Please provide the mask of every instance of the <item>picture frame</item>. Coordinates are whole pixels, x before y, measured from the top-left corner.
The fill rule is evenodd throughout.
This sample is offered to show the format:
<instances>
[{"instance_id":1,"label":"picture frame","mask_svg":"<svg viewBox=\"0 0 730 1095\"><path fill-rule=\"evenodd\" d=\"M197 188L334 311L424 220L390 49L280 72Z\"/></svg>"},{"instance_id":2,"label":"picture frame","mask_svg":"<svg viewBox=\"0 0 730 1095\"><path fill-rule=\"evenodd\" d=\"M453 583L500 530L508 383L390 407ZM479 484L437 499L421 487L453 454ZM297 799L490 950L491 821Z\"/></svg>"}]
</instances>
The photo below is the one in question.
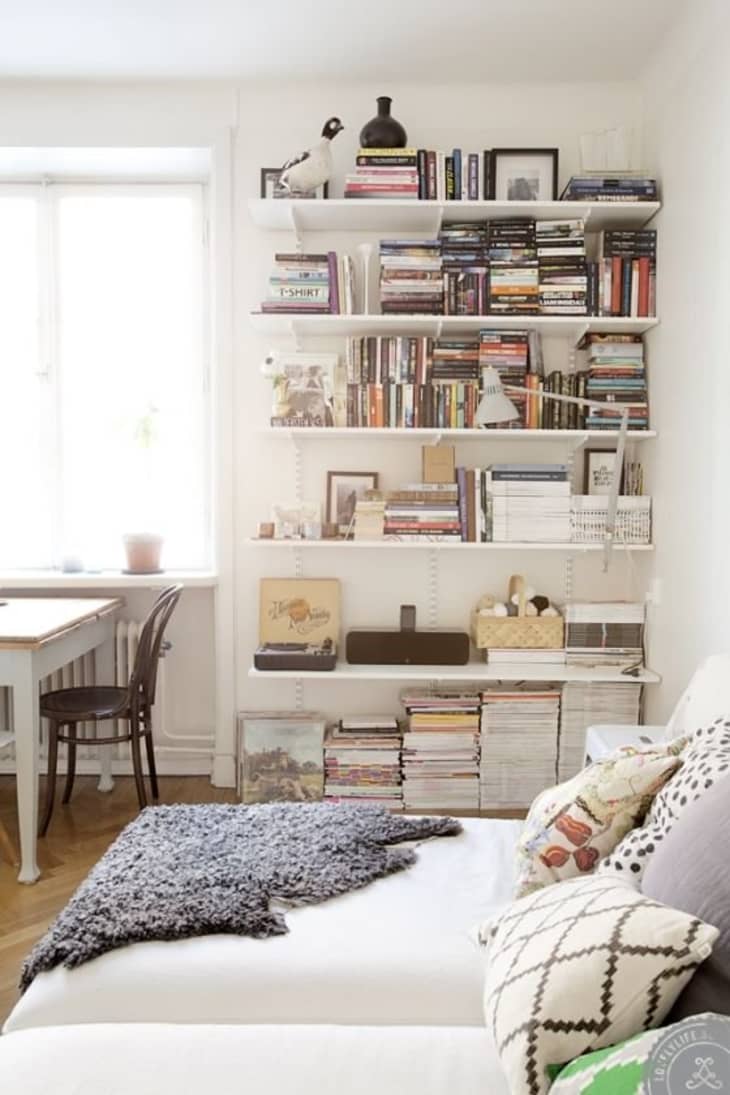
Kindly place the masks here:
<instances>
[{"instance_id":1,"label":"picture frame","mask_svg":"<svg viewBox=\"0 0 730 1095\"><path fill-rule=\"evenodd\" d=\"M325 722L322 718L243 717L241 731L242 744L239 783L243 804L254 804L286 801L295 802L317 801L322 798L324 790L324 753L323 749Z\"/></svg>"},{"instance_id":2,"label":"picture frame","mask_svg":"<svg viewBox=\"0 0 730 1095\"><path fill-rule=\"evenodd\" d=\"M338 579L280 578L264 578L260 580L259 627L259 644L302 643L321 646L327 640L337 648L339 641L340 619L340 583Z\"/></svg>"},{"instance_id":3,"label":"picture frame","mask_svg":"<svg viewBox=\"0 0 730 1095\"><path fill-rule=\"evenodd\" d=\"M298 200L315 199L327 199L329 195L328 182L313 191L307 192L289 192L277 184L283 171L283 167L269 168L260 168L260 198L265 199L275 199L294 198Z\"/></svg>"},{"instance_id":4,"label":"picture frame","mask_svg":"<svg viewBox=\"0 0 730 1095\"><path fill-rule=\"evenodd\" d=\"M584 455L584 495L605 496L610 495L616 463L617 455L616 450L595 449L586 449ZM623 484L619 483L619 493Z\"/></svg>"},{"instance_id":5,"label":"picture frame","mask_svg":"<svg viewBox=\"0 0 730 1095\"><path fill-rule=\"evenodd\" d=\"M326 518L327 523L337 525L341 534L346 534L351 528L357 499L363 497L368 490L378 490L378 473L359 471L327 471Z\"/></svg>"},{"instance_id":6,"label":"picture frame","mask_svg":"<svg viewBox=\"0 0 730 1095\"><path fill-rule=\"evenodd\" d=\"M507 201L556 201L558 194L558 168L559 150L555 148L504 148L492 150L490 158L490 192L494 200Z\"/></svg>"}]
</instances>

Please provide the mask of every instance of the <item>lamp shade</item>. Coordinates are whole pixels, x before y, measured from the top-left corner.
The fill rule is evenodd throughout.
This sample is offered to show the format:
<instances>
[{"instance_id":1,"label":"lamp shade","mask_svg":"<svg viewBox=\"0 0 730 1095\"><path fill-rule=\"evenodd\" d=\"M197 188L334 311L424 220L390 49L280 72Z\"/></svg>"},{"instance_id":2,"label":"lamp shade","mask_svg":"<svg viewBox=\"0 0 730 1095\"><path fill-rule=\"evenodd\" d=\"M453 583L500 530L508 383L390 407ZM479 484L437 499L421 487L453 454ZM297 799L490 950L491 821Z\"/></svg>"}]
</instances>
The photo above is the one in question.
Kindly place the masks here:
<instances>
[{"instance_id":1,"label":"lamp shade","mask_svg":"<svg viewBox=\"0 0 730 1095\"><path fill-rule=\"evenodd\" d=\"M477 409L475 418L477 425L485 426L503 422L513 421L519 417L520 413L513 403L504 393L500 376L496 369L490 367L484 369L482 373L482 383L483 393Z\"/></svg>"}]
</instances>

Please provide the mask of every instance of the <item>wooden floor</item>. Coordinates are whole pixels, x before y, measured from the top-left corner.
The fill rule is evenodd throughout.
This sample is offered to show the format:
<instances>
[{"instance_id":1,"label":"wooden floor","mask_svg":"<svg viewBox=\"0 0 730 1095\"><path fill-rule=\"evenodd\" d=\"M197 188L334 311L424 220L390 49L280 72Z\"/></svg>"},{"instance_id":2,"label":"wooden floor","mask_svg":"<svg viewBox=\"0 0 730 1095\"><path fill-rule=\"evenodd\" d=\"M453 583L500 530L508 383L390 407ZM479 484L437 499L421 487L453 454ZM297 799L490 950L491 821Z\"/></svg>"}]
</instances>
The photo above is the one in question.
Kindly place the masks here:
<instances>
[{"instance_id":1,"label":"wooden floor","mask_svg":"<svg viewBox=\"0 0 730 1095\"><path fill-rule=\"evenodd\" d=\"M78 777L72 801L67 807L60 804L61 785L56 796L57 804L47 836L39 841L38 856L42 876L34 886L18 885L16 878L17 870L4 862L0 862L0 1026L4 1021L17 998L17 985L20 966L27 953L124 825L135 817L138 811L134 782L131 778L118 778L111 794L101 794L96 789L96 778ZM169 777L160 779L161 801L170 803L235 802L235 791L214 789L206 777ZM0 815L17 847L17 831L15 801L15 781L13 777L0 777ZM41 780L41 797L46 792Z\"/></svg>"}]
</instances>

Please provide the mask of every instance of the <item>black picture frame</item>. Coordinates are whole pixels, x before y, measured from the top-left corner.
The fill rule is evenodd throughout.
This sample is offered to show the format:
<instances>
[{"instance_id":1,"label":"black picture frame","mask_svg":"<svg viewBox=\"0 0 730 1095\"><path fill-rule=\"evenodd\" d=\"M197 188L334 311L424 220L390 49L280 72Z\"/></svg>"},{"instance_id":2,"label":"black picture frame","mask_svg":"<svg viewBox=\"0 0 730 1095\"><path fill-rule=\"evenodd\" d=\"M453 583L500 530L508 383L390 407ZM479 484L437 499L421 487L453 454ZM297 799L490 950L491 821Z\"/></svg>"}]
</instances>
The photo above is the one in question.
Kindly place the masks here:
<instances>
[{"instance_id":1,"label":"black picture frame","mask_svg":"<svg viewBox=\"0 0 730 1095\"><path fill-rule=\"evenodd\" d=\"M283 171L282 167L269 168L265 167L260 169L260 197L264 199L287 198L294 198L298 200L325 199L329 198L328 182L312 193L291 195L281 189L277 194L276 181Z\"/></svg>"},{"instance_id":2,"label":"black picture frame","mask_svg":"<svg viewBox=\"0 0 730 1095\"><path fill-rule=\"evenodd\" d=\"M617 458L617 451L610 449L589 448L584 450L584 476L583 491L585 495L609 495L611 491L611 480L606 481L598 488L594 481L594 460L599 464L612 464L611 472L615 474L615 466ZM622 468L619 481L619 494L623 491L624 468Z\"/></svg>"},{"instance_id":3,"label":"black picture frame","mask_svg":"<svg viewBox=\"0 0 730 1095\"><path fill-rule=\"evenodd\" d=\"M491 150L489 166L489 186L491 198L495 200L536 201L556 201L558 196L558 178L559 148L499 148ZM548 195L541 191L534 195L529 192L529 181L519 180L526 184L523 193L511 196L498 193L499 163L509 158L527 161L531 157L537 160L548 161L549 165L546 173L550 180L550 191Z\"/></svg>"}]
</instances>

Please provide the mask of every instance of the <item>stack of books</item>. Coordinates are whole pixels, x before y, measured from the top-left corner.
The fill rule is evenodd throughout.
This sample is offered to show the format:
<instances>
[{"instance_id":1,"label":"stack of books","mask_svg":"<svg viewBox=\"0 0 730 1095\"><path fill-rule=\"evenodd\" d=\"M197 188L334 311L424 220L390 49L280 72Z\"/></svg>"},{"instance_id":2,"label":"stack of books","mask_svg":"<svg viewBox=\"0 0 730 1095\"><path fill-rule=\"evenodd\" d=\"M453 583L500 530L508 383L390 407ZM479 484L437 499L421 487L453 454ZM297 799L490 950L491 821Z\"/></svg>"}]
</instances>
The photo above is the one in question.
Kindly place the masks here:
<instances>
[{"instance_id":1,"label":"stack of books","mask_svg":"<svg viewBox=\"0 0 730 1095\"><path fill-rule=\"evenodd\" d=\"M656 286L656 251L657 233L655 229L621 230L612 229L601 232L598 266L598 314L604 316L646 317L655 316Z\"/></svg>"},{"instance_id":2,"label":"stack of books","mask_svg":"<svg viewBox=\"0 0 730 1095\"><path fill-rule=\"evenodd\" d=\"M405 809L479 809L479 753L480 697L475 693L445 690L436 692L415 690L402 695L402 700L408 715L408 728L403 738L403 794Z\"/></svg>"},{"instance_id":3,"label":"stack of books","mask_svg":"<svg viewBox=\"0 0 730 1095\"><path fill-rule=\"evenodd\" d=\"M355 173L346 175L344 198L367 199L419 199L419 179L417 157L417 150L412 148L360 148L357 153Z\"/></svg>"},{"instance_id":4,"label":"stack of books","mask_svg":"<svg viewBox=\"0 0 730 1095\"><path fill-rule=\"evenodd\" d=\"M540 310L539 269L537 255L535 221L531 218L516 218L489 222L488 231L489 278L489 312L496 314L519 315L536 315Z\"/></svg>"},{"instance_id":5,"label":"stack of books","mask_svg":"<svg viewBox=\"0 0 730 1095\"><path fill-rule=\"evenodd\" d=\"M539 292L540 310L542 314L565 315L585 315L587 311L587 277L584 221L580 220L540 221L536 226L536 238L539 269Z\"/></svg>"},{"instance_id":6,"label":"stack of books","mask_svg":"<svg viewBox=\"0 0 730 1095\"><path fill-rule=\"evenodd\" d=\"M493 464L489 469L486 487L491 515L491 539L496 542L531 542L554 543L569 542L571 538L571 489L568 466L564 464L510 464Z\"/></svg>"},{"instance_id":7,"label":"stack of books","mask_svg":"<svg viewBox=\"0 0 730 1095\"><path fill-rule=\"evenodd\" d=\"M649 411L643 341L641 335L605 335L597 334L587 334L582 345L587 349L589 368L585 394L590 399L622 409L627 406L629 410L629 429L647 429L649 425ZM584 425L589 429L618 429L621 416L608 410L604 411L590 407Z\"/></svg>"},{"instance_id":8,"label":"stack of books","mask_svg":"<svg viewBox=\"0 0 730 1095\"><path fill-rule=\"evenodd\" d=\"M399 490L384 492L384 531L386 540L404 542L439 542L460 540L462 535L459 508L458 490L456 484L408 483Z\"/></svg>"},{"instance_id":9,"label":"stack of books","mask_svg":"<svg viewBox=\"0 0 730 1095\"><path fill-rule=\"evenodd\" d=\"M612 601L608 602L573 602L566 605L564 609L566 632L566 661L568 665L603 666L625 668L643 665L643 647L645 616L645 606L643 602Z\"/></svg>"},{"instance_id":10,"label":"stack of books","mask_svg":"<svg viewBox=\"0 0 730 1095\"><path fill-rule=\"evenodd\" d=\"M609 174L596 172L571 177L561 196L561 200L587 202L591 201L611 202L658 201L658 192L656 179L642 174L625 172Z\"/></svg>"},{"instance_id":11,"label":"stack of books","mask_svg":"<svg viewBox=\"0 0 730 1095\"><path fill-rule=\"evenodd\" d=\"M380 240L380 287L381 309L384 314L443 314L443 277L440 240Z\"/></svg>"},{"instance_id":12,"label":"stack of books","mask_svg":"<svg viewBox=\"0 0 730 1095\"><path fill-rule=\"evenodd\" d=\"M493 688L482 693L480 787L480 808L485 809L516 808L528 807L539 792L556 783L560 691L545 684L511 689Z\"/></svg>"},{"instance_id":13,"label":"stack of books","mask_svg":"<svg viewBox=\"0 0 730 1095\"><path fill-rule=\"evenodd\" d=\"M434 342L430 378L434 388L433 402L434 406L433 424L447 428L472 428L479 400L481 371L480 362L480 342L478 336L466 335L440 338Z\"/></svg>"},{"instance_id":14,"label":"stack of books","mask_svg":"<svg viewBox=\"0 0 730 1095\"><path fill-rule=\"evenodd\" d=\"M529 355L529 333L525 330L497 330L483 329L480 331L479 362L481 368L493 367L498 372L503 385L527 386ZM504 423L497 423L493 428L526 428L528 394L519 392L506 392L507 396L521 414L517 419Z\"/></svg>"},{"instance_id":15,"label":"stack of books","mask_svg":"<svg viewBox=\"0 0 730 1095\"><path fill-rule=\"evenodd\" d=\"M577 404L564 403L553 400L538 400L538 417L540 427L546 429L584 429L587 409ZM586 397L587 373L583 371L575 373L564 373L559 370L553 370L542 380L540 391L582 398Z\"/></svg>"},{"instance_id":16,"label":"stack of books","mask_svg":"<svg viewBox=\"0 0 730 1095\"><path fill-rule=\"evenodd\" d=\"M488 272L487 223L446 224L440 234L444 275L444 310L446 315L483 315L488 309Z\"/></svg>"},{"instance_id":17,"label":"stack of books","mask_svg":"<svg viewBox=\"0 0 730 1095\"><path fill-rule=\"evenodd\" d=\"M351 314L354 309L354 271L351 256L342 256L338 259L336 252L331 251L326 253L277 253L274 257L275 266L269 278L267 301L262 302L261 309L263 313L308 314Z\"/></svg>"},{"instance_id":18,"label":"stack of books","mask_svg":"<svg viewBox=\"0 0 730 1095\"><path fill-rule=\"evenodd\" d=\"M640 722L640 707L642 686L638 683L568 682L563 686L561 708L558 771L558 781L563 782L573 777L583 766L586 730L592 725L601 724L636 725Z\"/></svg>"},{"instance_id":19,"label":"stack of books","mask_svg":"<svg viewBox=\"0 0 730 1095\"><path fill-rule=\"evenodd\" d=\"M354 515L354 540L359 541L383 540L385 522L385 503L382 497L364 497L356 499Z\"/></svg>"},{"instance_id":20,"label":"stack of books","mask_svg":"<svg viewBox=\"0 0 730 1095\"><path fill-rule=\"evenodd\" d=\"M400 755L402 736L398 722L394 717L366 715L344 719L328 732L324 742L325 800L341 802L364 802L379 803L394 811L402 811L403 805Z\"/></svg>"}]
</instances>

